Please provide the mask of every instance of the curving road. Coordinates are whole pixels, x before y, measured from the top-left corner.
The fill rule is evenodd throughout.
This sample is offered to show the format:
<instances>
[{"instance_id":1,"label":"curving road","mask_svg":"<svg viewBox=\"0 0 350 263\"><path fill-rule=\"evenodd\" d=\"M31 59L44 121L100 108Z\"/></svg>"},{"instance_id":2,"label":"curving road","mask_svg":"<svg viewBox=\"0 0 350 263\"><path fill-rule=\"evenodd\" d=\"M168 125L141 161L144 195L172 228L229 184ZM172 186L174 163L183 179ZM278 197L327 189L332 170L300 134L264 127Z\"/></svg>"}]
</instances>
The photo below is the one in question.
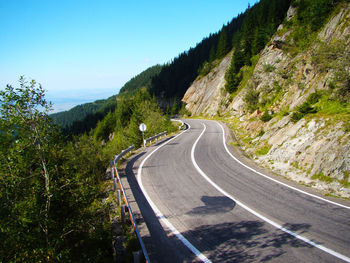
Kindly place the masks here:
<instances>
[{"instance_id":1,"label":"curving road","mask_svg":"<svg viewBox=\"0 0 350 263\"><path fill-rule=\"evenodd\" d=\"M152 262L259 262L263 261L276 262L350 262L350 202L327 200L312 192L276 177L268 175L246 159L235 152L234 148L225 144L224 138L228 133L222 125L215 121L199 120L185 120L190 128L179 135L149 149L129 162L126 171L133 192L148 230L144 240ZM134 183L132 178L137 178L138 185Z\"/></svg>"}]
</instances>

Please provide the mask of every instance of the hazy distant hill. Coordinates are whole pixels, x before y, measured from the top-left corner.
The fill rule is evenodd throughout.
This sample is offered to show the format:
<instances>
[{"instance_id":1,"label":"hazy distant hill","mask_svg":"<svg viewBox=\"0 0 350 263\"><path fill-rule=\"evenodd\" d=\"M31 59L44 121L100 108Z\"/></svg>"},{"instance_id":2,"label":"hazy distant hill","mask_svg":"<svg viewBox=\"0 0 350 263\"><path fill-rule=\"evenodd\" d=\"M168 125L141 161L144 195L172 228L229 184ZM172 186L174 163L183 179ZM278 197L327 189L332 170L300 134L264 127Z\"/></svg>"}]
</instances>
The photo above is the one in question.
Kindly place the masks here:
<instances>
[{"instance_id":1,"label":"hazy distant hill","mask_svg":"<svg viewBox=\"0 0 350 263\"><path fill-rule=\"evenodd\" d=\"M93 102L89 103L87 103L76 106L69 110L52 114L50 116L54 119L55 119L57 124L64 128L70 126L73 122L78 121L82 121L87 115L94 114L98 112L102 112L112 110L115 106L116 95L112 96L107 99L97 100Z\"/></svg>"},{"instance_id":2,"label":"hazy distant hill","mask_svg":"<svg viewBox=\"0 0 350 263\"><path fill-rule=\"evenodd\" d=\"M151 83L153 77L159 74L163 66L159 65L155 65L147 69L127 82L121 89L118 95L111 96L107 99L97 100L93 102L83 104L76 106L69 110L52 114L51 117L56 120L57 124L67 131L69 130L72 131L74 130L73 134L77 134L81 132L86 132L95 127L98 121L103 119L109 111L114 111L116 104L116 97L133 95L139 89L144 87L148 88Z\"/></svg>"}]
</instances>

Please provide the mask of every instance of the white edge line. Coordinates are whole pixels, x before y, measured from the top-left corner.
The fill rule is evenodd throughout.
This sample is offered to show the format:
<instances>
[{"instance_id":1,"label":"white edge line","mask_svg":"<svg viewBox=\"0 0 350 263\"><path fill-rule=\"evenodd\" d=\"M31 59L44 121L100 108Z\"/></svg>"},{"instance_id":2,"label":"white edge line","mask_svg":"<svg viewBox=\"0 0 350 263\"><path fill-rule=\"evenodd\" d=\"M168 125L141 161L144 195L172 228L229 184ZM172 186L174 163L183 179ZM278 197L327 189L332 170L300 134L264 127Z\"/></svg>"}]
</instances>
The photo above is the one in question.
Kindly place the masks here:
<instances>
[{"instance_id":1,"label":"white edge line","mask_svg":"<svg viewBox=\"0 0 350 263\"><path fill-rule=\"evenodd\" d=\"M221 188L208 177L199 167L195 160L194 153L197 144L200 139L204 133L206 129L206 125L203 123L204 128L202 132L193 145L191 152L191 158L194 165L197 170L202 176L205 179L215 188L220 192L235 202L240 206L264 221L275 227L292 236L298 239L303 241L308 244L321 250L338 258L347 262L350 262L350 258L337 252L330 249L322 245L316 243L301 235L299 235L285 228L279 224L271 220L257 212L241 202L237 200L232 196Z\"/></svg>"},{"instance_id":2,"label":"white edge line","mask_svg":"<svg viewBox=\"0 0 350 263\"><path fill-rule=\"evenodd\" d=\"M237 162L246 168L270 180L289 188L304 194L318 199L335 205L339 206L343 208L350 209L350 207L338 203L318 196L304 191L297 188L284 183L279 181L264 174L248 166L240 161L234 156L231 153L228 149L226 145L225 132L223 127L220 123L216 122L221 128L223 132L223 142L225 149L230 156Z\"/></svg>"},{"instance_id":3,"label":"white edge line","mask_svg":"<svg viewBox=\"0 0 350 263\"><path fill-rule=\"evenodd\" d=\"M141 175L143 166L150 156L151 156L159 149L185 132L190 129L190 125L189 129L185 130L182 132L158 147L147 156L141 163L138 169L137 178L138 183L143 193L149 204L155 213L158 219L163 222L180 241L194 254L202 261L206 263L211 263L211 261L195 247L172 225L160 211L151 199L144 187L142 181L142 177Z\"/></svg>"}]
</instances>

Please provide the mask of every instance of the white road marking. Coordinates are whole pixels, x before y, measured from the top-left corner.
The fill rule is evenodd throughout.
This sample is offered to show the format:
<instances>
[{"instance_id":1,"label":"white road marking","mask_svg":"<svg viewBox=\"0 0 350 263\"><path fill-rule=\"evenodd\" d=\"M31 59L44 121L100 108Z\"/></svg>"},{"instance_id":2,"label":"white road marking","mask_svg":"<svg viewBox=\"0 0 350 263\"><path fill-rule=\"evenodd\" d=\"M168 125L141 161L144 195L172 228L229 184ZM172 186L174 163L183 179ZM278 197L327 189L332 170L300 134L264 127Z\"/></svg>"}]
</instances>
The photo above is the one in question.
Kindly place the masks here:
<instances>
[{"instance_id":1,"label":"white road marking","mask_svg":"<svg viewBox=\"0 0 350 263\"><path fill-rule=\"evenodd\" d=\"M262 176L270 180L289 188L304 194L318 199L332 204L335 205L339 206L343 208L350 209L350 207L348 206L343 205L336 202L332 201L326 199L310 193L304 191L297 188L284 183L279 181L264 174L246 165L240 161L234 156L231 153L228 149L226 145L225 133L224 129L220 123L216 122L221 128L223 133L223 144L227 153L237 162L246 168L256 173L257 174Z\"/></svg>"},{"instance_id":2,"label":"white road marking","mask_svg":"<svg viewBox=\"0 0 350 263\"><path fill-rule=\"evenodd\" d=\"M138 169L137 178L140 188L148 202L151 207L159 220L163 222L170 230L183 244L189 248L192 253L196 255L199 259L206 263L211 263L211 261L195 247L172 225L160 211L151 199L144 187L142 181L142 170L143 166L150 156L151 156L158 150L162 147L170 142L188 130L185 130L176 136L158 147L153 151L143 160ZM190 125L189 128L190 130Z\"/></svg>"},{"instance_id":3,"label":"white road marking","mask_svg":"<svg viewBox=\"0 0 350 263\"><path fill-rule=\"evenodd\" d=\"M202 176L205 179L215 188L221 193L229 198L234 201L238 205L259 218L275 227L292 236L307 243L308 244L321 250L338 258L347 262L350 262L350 258L337 252L330 249L322 245L316 243L301 235L299 235L285 228L279 224L273 221L262 215L236 199L228 193L221 188L215 183L201 170L196 161L194 155L195 149L198 142L206 130L206 125L203 123L201 124L205 127L195 142L192 147L191 154L191 158L193 164L197 170Z\"/></svg>"}]
</instances>

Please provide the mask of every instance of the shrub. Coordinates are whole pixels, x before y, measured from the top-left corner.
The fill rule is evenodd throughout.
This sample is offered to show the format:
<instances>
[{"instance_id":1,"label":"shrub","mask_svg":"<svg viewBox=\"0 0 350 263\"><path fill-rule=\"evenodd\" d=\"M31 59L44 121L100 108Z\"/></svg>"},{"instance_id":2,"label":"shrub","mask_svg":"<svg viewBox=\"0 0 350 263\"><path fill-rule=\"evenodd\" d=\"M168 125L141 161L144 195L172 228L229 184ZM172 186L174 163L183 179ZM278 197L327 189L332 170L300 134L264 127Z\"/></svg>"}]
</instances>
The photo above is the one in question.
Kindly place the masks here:
<instances>
[{"instance_id":1,"label":"shrub","mask_svg":"<svg viewBox=\"0 0 350 263\"><path fill-rule=\"evenodd\" d=\"M267 144L265 144L265 145L261 147L261 148L256 151L256 155L266 155L270 150L272 146Z\"/></svg>"},{"instance_id":2,"label":"shrub","mask_svg":"<svg viewBox=\"0 0 350 263\"><path fill-rule=\"evenodd\" d=\"M313 93L309 95L309 96L306 101L310 104L312 105L317 103L320 99L322 95L321 94L321 93L317 91Z\"/></svg>"},{"instance_id":3,"label":"shrub","mask_svg":"<svg viewBox=\"0 0 350 263\"><path fill-rule=\"evenodd\" d=\"M291 120L294 122L296 122L303 118L305 114L298 112L293 112L293 114L291 116Z\"/></svg>"},{"instance_id":4,"label":"shrub","mask_svg":"<svg viewBox=\"0 0 350 263\"><path fill-rule=\"evenodd\" d=\"M311 113L315 113L317 112L316 109L313 108L308 101L305 102L296 109L301 113L306 114Z\"/></svg>"},{"instance_id":5,"label":"shrub","mask_svg":"<svg viewBox=\"0 0 350 263\"><path fill-rule=\"evenodd\" d=\"M262 122L267 122L271 120L273 116L268 113L270 112L266 111L264 113L260 118L260 120L264 121Z\"/></svg>"},{"instance_id":6,"label":"shrub","mask_svg":"<svg viewBox=\"0 0 350 263\"><path fill-rule=\"evenodd\" d=\"M230 70L228 70L225 75L226 85L225 83L225 88L227 92L232 93L236 91L243 78L243 74L242 71L240 71L236 74L234 73Z\"/></svg>"},{"instance_id":7,"label":"shrub","mask_svg":"<svg viewBox=\"0 0 350 263\"><path fill-rule=\"evenodd\" d=\"M261 129L258 135L260 137L264 135L265 133L266 132L262 129Z\"/></svg>"},{"instance_id":8,"label":"shrub","mask_svg":"<svg viewBox=\"0 0 350 263\"><path fill-rule=\"evenodd\" d=\"M259 92L254 90L253 88L249 88L249 89L245 95L244 100L244 101L249 112L253 112L257 107L259 100Z\"/></svg>"}]
</instances>

